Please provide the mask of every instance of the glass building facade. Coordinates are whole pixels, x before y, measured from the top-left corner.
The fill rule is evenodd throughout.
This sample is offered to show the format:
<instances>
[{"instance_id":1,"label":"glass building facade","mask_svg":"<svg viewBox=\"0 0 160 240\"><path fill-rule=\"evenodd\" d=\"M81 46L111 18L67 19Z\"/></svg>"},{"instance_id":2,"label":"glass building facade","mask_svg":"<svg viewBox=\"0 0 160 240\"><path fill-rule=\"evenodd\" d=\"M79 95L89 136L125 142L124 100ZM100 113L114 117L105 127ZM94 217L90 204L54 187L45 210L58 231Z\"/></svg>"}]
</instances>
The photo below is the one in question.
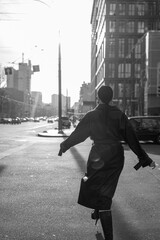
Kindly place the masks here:
<instances>
[{"instance_id":1,"label":"glass building facade","mask_svg":"<svg viewBox=\"0 0 160 240\"><path fill-rule=\"evenodd\" d=\"M158 0L147 0L143 1L131 0L94 0L93 3L91 19L92 32L91 41L91 78L92 100L96 102L97 91L101 85L110 85L114 92L114 102L119 108L127 113L127 115L135 115L140 113L139 99L140 93L140 88L142 84L143 74L142 67L144 59L142 45L137 43L149 30L160 30L160 4Z\"/></svg>"}]
</instances>

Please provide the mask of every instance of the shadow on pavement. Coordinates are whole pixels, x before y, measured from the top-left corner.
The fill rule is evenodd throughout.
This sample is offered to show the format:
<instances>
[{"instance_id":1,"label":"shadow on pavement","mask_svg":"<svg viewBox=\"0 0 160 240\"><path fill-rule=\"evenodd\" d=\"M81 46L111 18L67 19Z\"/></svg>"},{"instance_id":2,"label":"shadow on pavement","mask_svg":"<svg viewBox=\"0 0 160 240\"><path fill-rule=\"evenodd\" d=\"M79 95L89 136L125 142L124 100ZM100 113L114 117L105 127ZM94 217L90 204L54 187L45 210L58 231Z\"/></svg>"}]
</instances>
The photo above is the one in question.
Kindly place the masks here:
<instances>
[{"instance_id":1,"label":"shadow on pavement","mask_svg":"<svg viewBox=\"0 0 160 240\"><path fill-rule=\"evenodd\" d=\"M0 176L4 170L5 170L6 166L7 165L0 165Z\"/></svg>"},{"instance_id":2,"label":"shadow on pavement","mask_svg":"<svg viewBox=\"0 0 160 240\"><path fill-rule=\"evenodd\" d=\"M114 227L113 231L116 232L116 235L119 236L120 240L121 238L122 240L125 235L125 237L124 239L135 240L141 240L141 237L137 231L137 229L130 224L132 223L128 223L125 219L125 218L122 213L119 209L119 205L114 202L113 203L114 214L113 217Z\"/></svg>"},{"instance_id":3,"label":"shadow on pavement","mask_svg":"<svg viewBox=\"0 0 160 240\"><path fill-rule=\"evenodd\" d=\"M70 150L74 157L76 161L78 166L82 172L86 172L86 161L85 160L79 152L75 147L71 147L73 148L70 148Z\"/></svg>"}]
</instances>

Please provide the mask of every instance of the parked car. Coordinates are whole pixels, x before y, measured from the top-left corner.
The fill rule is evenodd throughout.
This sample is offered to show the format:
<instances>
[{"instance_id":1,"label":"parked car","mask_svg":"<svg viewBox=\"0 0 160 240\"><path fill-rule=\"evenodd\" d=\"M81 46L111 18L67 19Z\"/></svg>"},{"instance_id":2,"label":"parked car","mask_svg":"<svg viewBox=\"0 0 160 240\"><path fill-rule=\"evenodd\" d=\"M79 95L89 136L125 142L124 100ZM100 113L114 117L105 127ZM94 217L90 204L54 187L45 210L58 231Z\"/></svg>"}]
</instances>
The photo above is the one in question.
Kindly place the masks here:
<instances>
[{"instance_id":1,"label":"parked car","mask_svg":"<svg viewBox=\"0 0 160 240\"><path fill-rule=\"evenodd\" d=\"M71 126L71 122L69 118L70 117L63 116L61 117L62 121L62 127L65 128L70 128ZM55 120L55 121L59 121L59 117L58 116Z\"/></svg>"},{"instance_id":2,"label":"parked car","mask_svg":"<svg viewBox=\"0 0 160 240\"><path fill-rule=\"evenodd\" d=\"M69 118L67 117L62 117L62 127L70 128L71 127L71 123Z\"/></svg>"},{"instance_id":3,"label":"parked car","mask_svg":"<svg viewBox=\"0 0 160 240\"><path fill-rule=\"evenodd\" d=\"M11 124L12 123L12 119L10 118L1 118L1 119L0 123L7 124Z\"/></svg>"},{"instance_id":4,"label":"parked car","mask_svg":"<svg viewBox=\"0 0 160 240\"><path fill-rule=\"evenodd\" d=\"M11 123L14 124L21 124L21 119L18 117L14 118L13 117Z\"/></svg>"},{"instance_id":5,"label":"parked car","mask_svg":"<svg viewBox=\"0 0 160 240\"><path fill-rule=\"evenodd\" d=\"M54 119L52 118L48 118L47 121L49 123L53 123L54 121Z\"/></svg>"},{"instance_id":6,"label":"parked car","mask_svg":"<svg viewBox=\"0 0 160 240\"><path fill-rule=\"evenodd\" d=\"M40 121L39 117L35 117L34 120L34 122L40 122Z\"/></svg>"},{"instance_id":7,"label":"parked car","mask_svg":"<svg viewBox=\"0 0 160 240\"><path fill-rule=\"evenodd\" d=\"M130 117L129 120L133 127L136 133L139 140L146 141L152 141L155 143L160 144L160 116L136 116L134 117Z\"/></svg>"}]
</instances>

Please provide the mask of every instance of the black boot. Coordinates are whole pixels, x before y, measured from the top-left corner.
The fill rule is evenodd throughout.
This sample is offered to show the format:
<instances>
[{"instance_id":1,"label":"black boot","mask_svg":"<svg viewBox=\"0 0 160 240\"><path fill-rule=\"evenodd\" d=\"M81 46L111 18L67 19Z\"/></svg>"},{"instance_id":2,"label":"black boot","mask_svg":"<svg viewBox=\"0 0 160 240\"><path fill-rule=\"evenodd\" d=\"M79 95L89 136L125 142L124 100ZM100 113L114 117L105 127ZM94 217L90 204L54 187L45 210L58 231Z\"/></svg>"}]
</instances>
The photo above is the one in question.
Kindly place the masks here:
<instances>
[{"instance_id":1,"label":"black boot","mask_svg":"<svg viewBox=\"0 0 160 240\"><path fill-rule=\"evenodd\" d=\"M112 219L112 215L111 210L106 210L108 211L103 210L105 211L99 211L99 215L103 231L105 239L106 240L113 240L113 232Z\"/></svg>"}]
</instances>

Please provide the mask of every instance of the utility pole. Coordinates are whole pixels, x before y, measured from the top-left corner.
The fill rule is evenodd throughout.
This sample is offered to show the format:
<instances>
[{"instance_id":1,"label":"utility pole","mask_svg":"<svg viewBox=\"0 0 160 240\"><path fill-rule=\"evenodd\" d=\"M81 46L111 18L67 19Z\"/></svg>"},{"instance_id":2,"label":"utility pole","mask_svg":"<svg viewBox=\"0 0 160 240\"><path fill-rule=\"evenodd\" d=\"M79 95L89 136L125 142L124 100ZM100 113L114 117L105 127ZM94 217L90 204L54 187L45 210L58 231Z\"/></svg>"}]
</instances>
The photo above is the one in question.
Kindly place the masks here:
<instances>
[{"instance_id":1,"label":"utility pole","mask_svg":"<svg viewBox=\"0 0 160 240\"><path fill-rule=\"evenodd\" d=\"M59 115L58 128L58 132L59 134L63 134L62 125L62 103L61 99L62 101L61 94L61 46L60 41L59 39L58 54L58 77L59 93L59 99L58 103Z\"/></svg>"}]
</instances>

